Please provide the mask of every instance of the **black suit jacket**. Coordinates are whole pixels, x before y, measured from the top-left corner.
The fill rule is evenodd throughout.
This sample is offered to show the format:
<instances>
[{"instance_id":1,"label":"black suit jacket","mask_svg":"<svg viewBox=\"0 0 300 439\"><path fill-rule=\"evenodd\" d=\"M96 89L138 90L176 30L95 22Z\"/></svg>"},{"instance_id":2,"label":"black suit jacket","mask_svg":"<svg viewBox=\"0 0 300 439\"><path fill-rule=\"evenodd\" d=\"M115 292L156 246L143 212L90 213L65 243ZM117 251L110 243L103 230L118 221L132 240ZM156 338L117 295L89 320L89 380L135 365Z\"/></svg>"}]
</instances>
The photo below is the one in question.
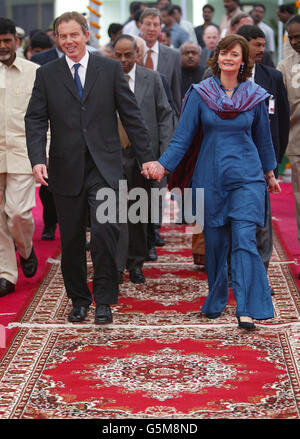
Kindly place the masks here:
<instances>
[{"instance_id":1,"label":"black suit jacket","mask_svg":"<svg viewBox=\"0 0 300 439\"><path fill-rule=\"evenodd\" d=\"M281 72L280 72L274 68L267 66L261 63L255 63L255 74L254 78L255 82L266 90L274 97L275 103L275 114L269 114L270 120L270 126L274 148L278 164L280 163L284 156L288 142L290 122L290 112L288 99Z\"/></svg>"},{"instance_id":2,"label":"black suit jacket","mask_svg":"<svg viewBox=\"0 0 300 439\"><path fill-rule=\"evenodd\" d=\"M38 69L33 91L25 117L26 134L28 153L32 166L39 164L46 164L46 135L49 121L50 121L51 139L49 154L49 187L53 193L71 196L78 195L83 185L85 156L87 147L102 176L110 187L117 189L119 180L122 176L122 158L120 141L118 133L117 117L118 113L138 158L141 163L155 159L149 141L149 135L134 96L125 79L119 62L114 60L90 54L82 99L80 99L70 70L64 57L43 66Z\"/></svg>"}]
</instances>

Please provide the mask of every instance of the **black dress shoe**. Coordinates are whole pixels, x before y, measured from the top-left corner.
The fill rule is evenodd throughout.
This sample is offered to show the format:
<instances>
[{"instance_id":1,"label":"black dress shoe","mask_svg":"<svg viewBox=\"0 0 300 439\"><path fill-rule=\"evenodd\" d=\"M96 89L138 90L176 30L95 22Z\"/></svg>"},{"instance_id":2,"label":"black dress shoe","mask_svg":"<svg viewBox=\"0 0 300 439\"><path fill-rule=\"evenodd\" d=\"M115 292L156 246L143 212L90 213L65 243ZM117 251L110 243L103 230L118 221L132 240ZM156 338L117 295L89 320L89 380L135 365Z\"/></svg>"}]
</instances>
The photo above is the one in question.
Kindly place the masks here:
<instances>
[{"instance_id":1,"label":"black dress shoe","mask_svg":"<svg viewBox=\"0 0 300 439\"><path fill-rule=\"evenodd\" d=\"M96 306L95 317L95 324L104 324L111 323L113 319L112 320L112 315L111 310L109 305L103 304L99 304Z\"/></svg>"},{"instance_id":2,"label":"black dress shoe","mask_svg":"<svg viewBox=\"0 0 300 439\"><path fill-rule=\"evenodd\" d=\"M85 319L87 315L88 307L82 306L84 305L80 305L78 306L74 306L68 316L68 321L71 322L81 322Z\"/></svg>"},{"instance_id":3,"label":"black dress shoe","mask_svg":"<svg viewBox=\"0 0 300 439\"><path fill-rule=\"evenodd\" d=\"M25 277L29 278L33 277L36 273L38 265L38 263L33 247L30 255L29 258L25 259L24 258L20 256L20 262L22 270L25 276Z\"/></svg>"},{"instance_id":4,"label":"black dress shoe","mask_svg":"<svg viewBox=\"0 0 300 439\"><path fill-rule=\"evenodd\" d=\"M146 259L148 261L156 261L158 258L155 247L153 247L148 249L148 253Z\"/></svg>"},{"instance_id":5,"label":"black dress shoe","mask_svg":"<svg viewBox=\"0 0 300 439\"><path fill-rule=\"evenodd\" d=\"M131 282L135 283L136 284L144 283L145 282L145 278L143 273L140 267L135 267L135 268L129 271L130 278Z\"/></svg>"},{"instance_id":6,"label":"black dress shoe","mask_svg":"<svg viewBox=\"0 0 300 439\"><path fill-rule=\"evenodd\" d=\"M2 297L10 293L15 291L15 285L6 279L4 278L0 278L0 297Z\"/></svg>"},{"instance_id":7,"label":"black dress shoe","mask_svg":"<svg viewBox=\"0 0 300 439\"><path fill-rule=\"evenodd\" d=\"M55 235L56 225L57 224L50 226L45 226L42 233L41 239L44 240L53 240L55 239Z\"/></svg>"},{"instance_id":8,"label":"black dress shoe","mask_svg":"<svg viewBox=\"0 0 300 439\"><path fill-rule=\"evenodd\" d=\"M242 317L237 317L238 323L238 327L242 329L249 330L253 330L256 328L254 323L253 322L251 317L245 316L240 316Z\"/></svg>"}]
</instances>

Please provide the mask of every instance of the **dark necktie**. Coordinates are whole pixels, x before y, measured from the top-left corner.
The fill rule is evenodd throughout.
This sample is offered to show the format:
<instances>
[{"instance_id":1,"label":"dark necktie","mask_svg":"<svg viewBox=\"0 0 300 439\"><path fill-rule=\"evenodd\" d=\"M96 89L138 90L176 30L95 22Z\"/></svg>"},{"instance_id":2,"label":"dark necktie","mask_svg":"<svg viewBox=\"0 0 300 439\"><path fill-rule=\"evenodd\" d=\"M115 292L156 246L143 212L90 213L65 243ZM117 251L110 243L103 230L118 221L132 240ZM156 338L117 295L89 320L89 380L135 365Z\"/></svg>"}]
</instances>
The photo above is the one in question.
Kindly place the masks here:
<instances>
[{"instance_id":1,"label":"dark necktie","mask_svg":"<svg viewBox=\"0 0 300 439\"><path fill-rule=\"evenodd\" d=\"M83 89L80 78L78 72L78 70L81 64L79 63L75 64L74 65L74 78L75 84L77 88L79 95L80 99L82 98L83 90Z\"/></svg>"}]
</instances>

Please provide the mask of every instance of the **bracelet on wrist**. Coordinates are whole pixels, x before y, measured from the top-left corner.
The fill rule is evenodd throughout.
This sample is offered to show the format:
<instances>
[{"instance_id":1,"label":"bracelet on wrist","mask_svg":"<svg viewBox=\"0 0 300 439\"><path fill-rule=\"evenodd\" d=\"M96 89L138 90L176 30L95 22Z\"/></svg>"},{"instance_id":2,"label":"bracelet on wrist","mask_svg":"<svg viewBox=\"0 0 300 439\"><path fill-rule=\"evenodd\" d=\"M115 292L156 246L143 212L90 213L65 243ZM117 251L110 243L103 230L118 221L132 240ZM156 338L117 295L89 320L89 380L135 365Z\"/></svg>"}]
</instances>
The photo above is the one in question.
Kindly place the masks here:
<instances>
[{"instance_id":1,"label":"bracelet on wrist","mask_svg":"<svg viewBox=\"0 0 300 439\"><path fill-rule=\"evenodd\" d=\"M273 174L269 175L266 175L265 177L268 181L273 178L275 178L275 175Z\"/></svg>"}]
</instances>

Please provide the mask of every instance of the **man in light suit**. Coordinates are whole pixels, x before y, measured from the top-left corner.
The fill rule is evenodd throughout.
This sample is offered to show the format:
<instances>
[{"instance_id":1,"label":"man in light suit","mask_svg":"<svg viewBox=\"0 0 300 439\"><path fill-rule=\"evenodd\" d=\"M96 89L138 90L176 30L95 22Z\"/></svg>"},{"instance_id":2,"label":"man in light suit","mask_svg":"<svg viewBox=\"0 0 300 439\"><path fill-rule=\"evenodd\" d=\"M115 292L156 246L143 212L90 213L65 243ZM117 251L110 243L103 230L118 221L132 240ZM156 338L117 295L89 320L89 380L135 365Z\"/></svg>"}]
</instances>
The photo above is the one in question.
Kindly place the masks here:
<instances>
[{"instance_id":1,"label":"man in light suit","mask_svg":"<svg viewBox=\"0 0 300 439\"><path fill-rule=\"evenodd\" d=\"M141 37L146 41L146 48L144 62L145 67L150 68L164 74L167 77L172 93L177 116L179 116L181 107L181 64L180 53L176 50L159 43L159 38L162 28L161 23L160 10L153 8L146 8L143 12L140 18L141 24Z\"/></svg>"},{"instance_id":2,"label":"man in light suit","mask_svg":"<svg viewBox=\"0 0 300 439\"><path fill-rule=\"evenodd\" d=\"M136 41L132 36L124 34L115 40L114 47L115 57L120 61L124 73L135 96L148 130L151 134L151 144L154 155L157 159L165 151L171 138L173 131L173 121L172 110L170 105L159 73L143 67L137 64L138 48ZM149 235L151 232L151 225L146 223L139 222L134 224L129 221L127 230L127 224L122 225L118 246L118 255L120 278L120 283L122 280L122 273L126 265L129 271L131 281L134 283L143 283L145 280L142 270L143 263L146 259ZM124 168L124 173L128 183L128 190L138 187L144 188L150 197L150 192L151 184L141 174L134 150L125 137L123 146ZM128 248L128 252L124 251Z\"/></svg>"},{"instance_id":3,"label":"man in light suit","mask_svg":"<svg viewBox=\"0 0 300 439\"><path fill-rule=\"evenodd\" d=\"M68 12L61 15L56 21L56 32L60 46L66 55L39 68L25 119L28 152L36 181L42 184L47 184L45 180L48 176L46 165L46 136L49 120L51 132L51 140L49 152L49 186L54 196L60 229L62 249L61 265L66 291L73 306L68 318L72 322L80 322L84 320L92 300L92 296L87 284L86 253L85 249L87 217L89 213L91 225L91 253L94 269L93 294L96 305L95 324L112 322L110 304L116 304L118 297L118 276L116 262L116 247L119 235L119 226L115 218L108 218L106 222L97 214L104 199L103 190L118 199L119 181L122 177L122 160L120 140L118 134L117 112L142 165L154 157L149 142L149 137L134 96L127 84L120 65L117 61L99 56L95 56L87 51L86 46L89 36L88 27L85 17L75 12ZM118 206L114 203L114 213L118 218Z\"/></svg>"},{"instance_id":4,"label":"man in light suit","mask_svg":"<svg viewBox=\"0 0 300 439\"><path fill-rule=\"evenodd\" d=\"M34 221L32 214L32 209L35 205L35 183L27 153L24 121L24 117L34 82L37 66L17 55L18 39L15 24L9 19L0 16L0 163L0 298L14 292L18 277L18 269L16 253L16 248L19 253L21 267L25 276L30 278L36 274L38 262L33 247Z\"/></svg>"},{"instance_id":5,"label":"man in light suit","mask_svg":"<svg viewBox=\"0 0 300 439\"><path fill-rule=\"evenodd\" d=\"M284 85L282 73L275 69L261 62L264 56L265 38L264 32L257 26L251 25L244 25L236 32L248 40L250 51L250 56L255 63L254 66L252 80L269 92L271 96L268 103L271 134L275 153L278 165L282 161L288 144L290 124L290 112L288 99L286 89ZM268 213L267 222L265 227L258 227L257 232L257 243L259 252L263 260L266 270L268 269L273 248L272 225L272 219L270 201L268 193ZM278 176L278 171L276 170L274 175Z\"/></svg>"}]
</instances>

